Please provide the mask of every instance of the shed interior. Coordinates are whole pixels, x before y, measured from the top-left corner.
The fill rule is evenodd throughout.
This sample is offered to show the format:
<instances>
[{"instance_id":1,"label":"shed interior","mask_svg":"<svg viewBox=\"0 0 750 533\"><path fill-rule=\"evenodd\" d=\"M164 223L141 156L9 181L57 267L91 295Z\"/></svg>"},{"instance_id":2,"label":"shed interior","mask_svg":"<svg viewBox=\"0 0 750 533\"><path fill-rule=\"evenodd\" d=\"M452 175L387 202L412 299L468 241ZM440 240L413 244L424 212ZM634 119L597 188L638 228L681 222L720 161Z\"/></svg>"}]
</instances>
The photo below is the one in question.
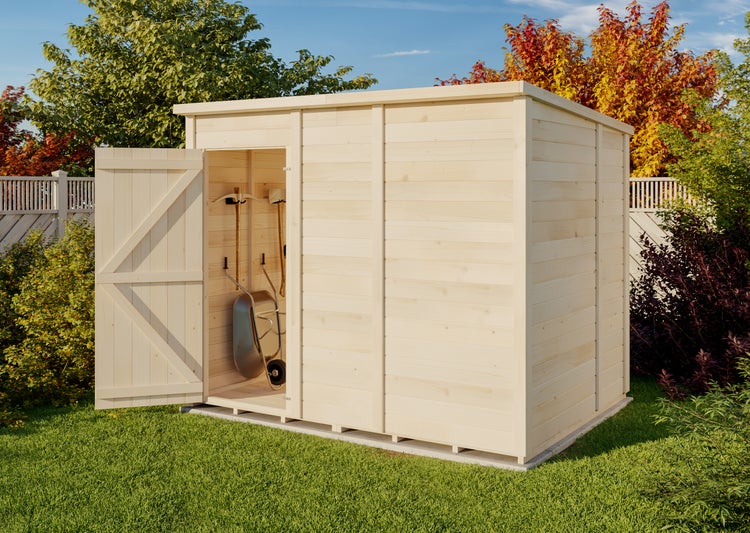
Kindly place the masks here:
<instances>
[{"instance_id":1,"label":"shed interior","mask_svg":"<svg viewBox=\"0 0 750 533\"><path fill-rule=\"evenodd\" d=\"M263 372L255 378L246 378L236 368L233 351L233 304L242 292L226 274L230 275L251 292L268 291L277 297L281 320L281 354L285 354L285 315L286 303L284 282L283 256L285 252L285 202L277 202L278 197L285 198L286 149L263 149L259 150L212 150L206 152L207 199L205 252L208 306L205 344L206 382L207 403L237 409L245 409L279 416L285 413L285 386L271 388ZM259 331L267 333L261 341L263 354L272 354L279 349L275 326L259 320ZM225 196L239 193L244 203L232 204L225 201ZM268 312L273 308L269 302L257 302L257 312ZM269 278L262 272L262 257Z\"/></svg>"}]
</instances>

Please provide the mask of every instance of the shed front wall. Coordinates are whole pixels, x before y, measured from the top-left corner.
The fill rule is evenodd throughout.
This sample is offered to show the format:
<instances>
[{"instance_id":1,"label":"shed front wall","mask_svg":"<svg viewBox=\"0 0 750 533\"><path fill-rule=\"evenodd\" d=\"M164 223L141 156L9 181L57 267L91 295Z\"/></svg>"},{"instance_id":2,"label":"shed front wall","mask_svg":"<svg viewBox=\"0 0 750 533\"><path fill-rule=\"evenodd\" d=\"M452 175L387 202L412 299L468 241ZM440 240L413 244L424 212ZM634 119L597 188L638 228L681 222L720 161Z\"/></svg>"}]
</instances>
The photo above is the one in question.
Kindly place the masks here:
<instances>
[{"instance_id":1,"label":"shed front wall","mask_svg":"<svg viewBox=\"0 0 750 533\"><path fill-rule=\"evenodd\" d=\"M514 185L515 129L513 100L496 100L392 106L385 109L385 340L386 433L517 456L517 424L514 407L524 393L516 378L520 359L513 351L514 303L520 292L514 281Z\"/></svg>"},{"instance_id":2,"label":"shed front wall","mask_svg":"<svg viewBox=\"0 0 750 533\"><path fill-rule=\"evenodd\" d=\"M302 419L340 427L370 431L517 456L518 421L514 410L524 391L517 378L520 359L513 351L514 301L524 293L514 288L514 174L516 151L512 99L467 101L302 110L297 117L300 122L302 240L301 261L301 343ZM294 146L291 114L277 113L266 115L196 117L195 146L202 149ZM211 160L232 159L228 152ZM260 133L270 127L268 138Z\"/></svg>"},{"instance_id":3,"label":"shed front wall","mask_svg":"<svg viewBox=\"0 0 750 533\"><path fill-rule=\"evenodd\" d=\"M465 103L432 103L302 111L302 342L303 418L313 421L511 455L517 453L515 405L523 393L516 378L519 361L512 350L514 291L513 266L513 192L514 118L511 101L488 100Z\"/></svg>"},{"instance_id":4,"label":"shed front wall","mask_svg":"<svg viewBox=\"0 0 750 533\"><path fill-rule=\"evenodd\" d=\"M376 185L382 188L382 181L373 172L373 149L376 121L371 106L339 109L307 110L302 113L302 388L302 415L305 420L370 431L383 432L382 337L382 299L377 288L381 282L382 242L378 229L383 224L379 209L383 200L375 192Z\"/></svg>"},{"instance_id":5,"label":"shed front wall","mask_svg":"<svg viewBox=\"0 0 750 533\"><path fill-rule=\"evenodd\" d=\"M514 97L479 100L420 102L189 117L188 145L208 150L286 148L288 194L300 196L287 205L287 226L299 229L299 251L290 240L289 259L289 306L299 306L299 322L292 311L287 330L290 352L299 351L288 377L298 381L299 409L286 400L290 416L341 428L360 429L518 457L521 462L534 456L622 399L627 388L626 290L623 278L625 251L622 231L628 135L532 98Z\"/></svg>"}]
</instances>

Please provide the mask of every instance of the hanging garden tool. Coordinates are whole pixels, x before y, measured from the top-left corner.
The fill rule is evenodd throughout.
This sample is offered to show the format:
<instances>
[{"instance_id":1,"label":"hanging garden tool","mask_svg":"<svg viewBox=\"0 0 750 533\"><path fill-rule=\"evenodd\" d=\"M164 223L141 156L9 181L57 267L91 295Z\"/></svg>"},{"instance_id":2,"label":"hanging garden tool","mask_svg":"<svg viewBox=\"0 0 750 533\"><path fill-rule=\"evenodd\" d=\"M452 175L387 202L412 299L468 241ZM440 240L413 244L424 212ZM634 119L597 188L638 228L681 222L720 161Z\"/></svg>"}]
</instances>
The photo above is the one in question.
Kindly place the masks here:
<instances>
[{"instance_id":1,"label":"hanging garden tool","mask_svg":"<svg viewBox=\"0 0 750 533\"><path fill-rule=\"evenodd\" d=\"M239 187L234 187L234 193L223 196L215 201L225 200L226 205L234 205L235 209L235 279L240 280L239 271L240 229L240 205L246 203L248 199L253 199L254 197L249 194L241 193ZM235 290L239 290L239 286L235 285Z\"/></svg>"},{"instance_id":2,"label":"hanging garden tool","mask_svg":"<svg viewBox=\"0 0 750 533\"><path fill-rule=\"evenodd\" d=\"M281 297L285 297L285 262L286 248L284 243L283 220L282 204L286 203L283 190L279 189L269 189L269 203L277 206L277 220L278 238L281 278L279 290L279 294Z\"/></svg>"}]
</instances>

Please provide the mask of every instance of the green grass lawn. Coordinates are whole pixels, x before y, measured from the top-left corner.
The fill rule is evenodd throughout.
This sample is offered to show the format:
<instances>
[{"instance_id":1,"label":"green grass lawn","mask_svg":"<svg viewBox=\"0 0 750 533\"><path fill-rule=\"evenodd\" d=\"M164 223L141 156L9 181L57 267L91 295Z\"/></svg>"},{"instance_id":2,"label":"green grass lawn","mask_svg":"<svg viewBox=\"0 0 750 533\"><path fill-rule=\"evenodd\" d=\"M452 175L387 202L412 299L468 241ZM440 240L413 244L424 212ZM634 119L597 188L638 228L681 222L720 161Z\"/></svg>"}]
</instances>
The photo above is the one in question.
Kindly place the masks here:
<instances>
[{"instance_id":1,"label":"green grass lawn","mask_svg":"<svg viewBox=\"0 0 750 533\"><path fill-rule=\"evenodd\" d=\"M563 454L528 472L514 472L391 453L383 450L262 427L179 413L175 407L138 408L95 412L90 404L68 409L36 410L21 430L0 429L0 531L40 531L353 531L423 531L642 532L659 530L660 504L641 495L639 489L649 478L651 465L659 463L669 440L663 427L655 427L650 417L656 410L657 386L651 381L633 380L633 403L586 435Z\"/></svg>"}]
</instances>

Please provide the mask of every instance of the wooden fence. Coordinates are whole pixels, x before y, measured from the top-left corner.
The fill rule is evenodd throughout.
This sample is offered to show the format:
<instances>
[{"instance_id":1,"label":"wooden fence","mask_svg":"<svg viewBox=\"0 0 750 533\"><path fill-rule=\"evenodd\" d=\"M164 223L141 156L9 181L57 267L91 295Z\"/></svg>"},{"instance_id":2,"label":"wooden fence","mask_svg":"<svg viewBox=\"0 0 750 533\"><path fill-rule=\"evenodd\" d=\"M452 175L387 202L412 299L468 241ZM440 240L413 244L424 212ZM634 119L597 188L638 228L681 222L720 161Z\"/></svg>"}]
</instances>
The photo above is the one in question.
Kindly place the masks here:
<instances>
[{"instance_id":1,"label":"wooden fence","mask_svg":"<svg viewBox=\"0 0 750 533\"><path fill-rule=\"evenodd\" d=\"M631 212L654 212L667 207L676 202L686 203L690 205L696 205L696 200L689 195L685 186L677 182L673 178L663 177L656 177L652 178L631 178L629 183L630 191L630 208Z\"/></svg>"},{"instance_id":2,"label":"wooden fence","mask_svg":"<svg viewBox=\"0 0 750 533\"><path fill-rule=\"evenodd\" d=\"M65 221L71 218L79 219L88 217L94 211L94 177L69 177L65 171L55 171L51 177L0 177L0 252L9 245L21 240L32 230L42 231L48 238L58 238L63 234Z\"/></svg>"},{"instance_id":3,"label":"wooden fence","mask_svg":"<svg viewBox=\"0 0 750 533\"><path fill-rule=\"evenodd\" d=\"M642 261L641 252L642 248L640 237L645 233L651 241L661 245L665 239L665 232L660 228L661 221L659 210L665 209L676 202L681 202L691 205L697 205L696 199L691 197L684 186L676 182L673 178L663 177L654 178L631 178L630 183L630 275L633 280L640 276Z\"/></svg>"}]
</instances>

